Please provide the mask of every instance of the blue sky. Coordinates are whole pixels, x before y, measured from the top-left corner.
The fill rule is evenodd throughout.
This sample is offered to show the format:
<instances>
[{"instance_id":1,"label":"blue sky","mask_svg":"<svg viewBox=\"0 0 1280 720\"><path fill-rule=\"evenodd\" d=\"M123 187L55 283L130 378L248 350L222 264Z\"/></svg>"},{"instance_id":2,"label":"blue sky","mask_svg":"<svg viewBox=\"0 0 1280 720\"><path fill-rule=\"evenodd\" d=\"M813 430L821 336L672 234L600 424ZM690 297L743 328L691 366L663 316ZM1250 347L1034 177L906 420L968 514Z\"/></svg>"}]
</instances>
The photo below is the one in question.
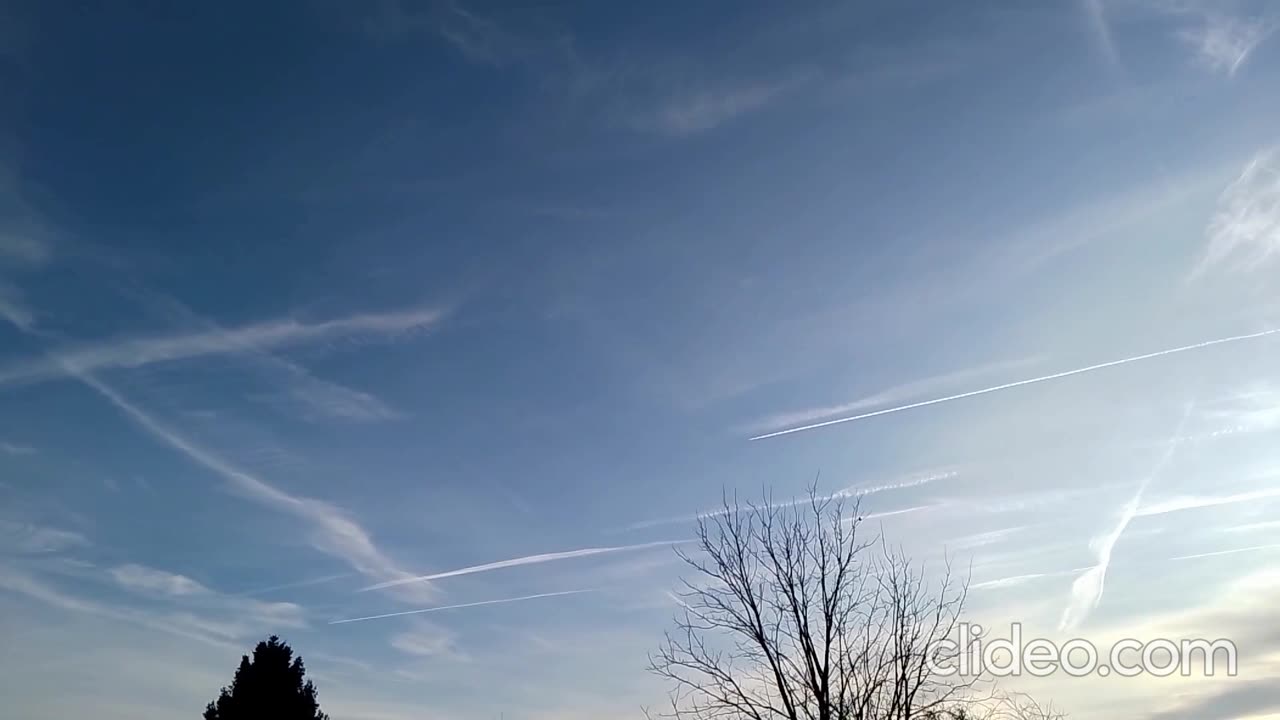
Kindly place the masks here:
<instances>
[{"instance_id":1,"label":"blue sky","mask_svg":"<svg viewBox=\"0 0 1280 720\"><path fill-rule=\"evenodd\" d=\"M1280 178L1277 11L1267 3L1140 0L1045 3L428 3L315 1L166 7L150 4L8 3L0 20L0 456L0 693L19 718L164 718L199 712L257 638L279 631L303 653L334 719L636 716L664 692L642 669L676 607L668 595L682 572L668 544L691 537L690 516L717 504L723 490L791 496L815 481L823 493L851 489L894 539L933 568L946 553L972 569L972 615L1057 636L1248 635L1239 678L1157 680L1045 679L1024 685L1078 716L1280 717L1280 690L1258 684L1280 669L1280 636L1257 632L1275 625L1280 338L1253 337L880 416L753 441L759 435L1280 326ZM336 624L331 622L449 606L453 609Z\"/></svg>"}]
</instances>

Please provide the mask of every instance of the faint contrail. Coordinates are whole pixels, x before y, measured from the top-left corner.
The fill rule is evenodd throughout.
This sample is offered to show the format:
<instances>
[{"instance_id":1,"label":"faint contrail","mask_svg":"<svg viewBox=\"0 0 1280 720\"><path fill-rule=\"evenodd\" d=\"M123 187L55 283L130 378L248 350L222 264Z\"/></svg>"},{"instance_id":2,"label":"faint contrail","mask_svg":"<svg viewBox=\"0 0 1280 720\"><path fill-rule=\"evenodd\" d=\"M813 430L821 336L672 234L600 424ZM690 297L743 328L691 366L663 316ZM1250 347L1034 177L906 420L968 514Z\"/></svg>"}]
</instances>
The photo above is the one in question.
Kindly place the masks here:
<instances>
[{"instance_id":1,"label":"faint contrail","mask_svg":"<svg viewBox=\"0 0 1280 720\"><path fill-rule=\"evenodd\" d=\"M1184 560L1210 557L1247 552L1280 548L1280 544L1273 543L1271 544L1261 545L1211 552L1200 553L1180 556L1170 558L1170 560Z\"/></svg>"},{"instance_id":2,"label":"faint contrail","mask_svg":"<svg viewBox=\"0 0 1280 720\"><path fill-rule=\"evenodd\" d=\"M509 603L542 598L579 594L597 591L597 588L582 589L544 593L515 597L481 601L442 606L370 616L336 620L331 621L327 624L333 625L411 615L428 613L445 610L465 608L488 605Z\"/></svg>"},{"instance_id":3,"label":"faint contrail","mask_svg":"<svg viewBox=\"0 0 1280 720\"><path fill-rule=\"evenodd\" d=\"M910 488L938 480L954 477L959 473L953 471L943 471L895 482L871 486L851 486L821 498L825 500L834 500L842 498L860 498L864 496L885 491ZM638 530L664 525L698 521L728 515L735 510L722 508L715 510L710 510L695 514L642 521L627 526L625 530ZM762 509L777 509L793 507L812 502L809 497L780 502L765 504ZM736 512L748 512L750 507L741 507Z\"/></svg>"},{"instance_id":4,"label":"faint contrail","mask_svg":"<svg viewBox=\"0 0 1280 720\"><path fill-rule=\"evenodd\" d=\"M1226 337L1097 364L1034 378L1026 379L986 388L865 413L792 428L751 437L750 441L755 441L869 418L972 397L1037 383L1044 382L1153 358L1224 344L1259 338L1280 333L1280 327L1254 333Z\"/></svg>"},{"instance_id":5,"label":"faint contrail","mask_svg":"<svg viewBox=\"0 0 1280 720\"><path fill-rule=\"evenodd\" d=\"M265 594L282 590L317 585L351 577L353 573L337 573L334 574L289 582L241 592L237 595L246 596L252 596Z\"/></svg>"}]
</instances>

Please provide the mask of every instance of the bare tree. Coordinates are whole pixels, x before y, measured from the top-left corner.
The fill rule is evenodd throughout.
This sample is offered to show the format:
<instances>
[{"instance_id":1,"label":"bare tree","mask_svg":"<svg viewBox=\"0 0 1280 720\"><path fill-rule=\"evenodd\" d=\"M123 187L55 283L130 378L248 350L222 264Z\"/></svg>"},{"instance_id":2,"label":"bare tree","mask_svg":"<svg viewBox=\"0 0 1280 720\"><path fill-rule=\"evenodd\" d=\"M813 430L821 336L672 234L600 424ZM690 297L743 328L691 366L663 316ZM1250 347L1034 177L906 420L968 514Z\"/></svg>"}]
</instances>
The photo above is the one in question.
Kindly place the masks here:
<instances>
[{"instance_id":1,"label":"bare tree","mask_svg":"<svg viewBox=\"0 0 1280 720\"><path fill-rule=\"evenodd\" d=\"M679 554L697 576L683 581L682 610L660 649L650 657L650 671L674 683L668 716L684 720L902 720L950 717L974 679L944 677L936 668L958 657L959 649L943 642L957 630L967 585L954 579L949 566L932 582L899 551L865 531L855 503L848 507L842 498L822 497L812 490L805 502L746 504L726 498L721 511L699 518L697 532L698 550Z\"/></svg>"}]
</instances>

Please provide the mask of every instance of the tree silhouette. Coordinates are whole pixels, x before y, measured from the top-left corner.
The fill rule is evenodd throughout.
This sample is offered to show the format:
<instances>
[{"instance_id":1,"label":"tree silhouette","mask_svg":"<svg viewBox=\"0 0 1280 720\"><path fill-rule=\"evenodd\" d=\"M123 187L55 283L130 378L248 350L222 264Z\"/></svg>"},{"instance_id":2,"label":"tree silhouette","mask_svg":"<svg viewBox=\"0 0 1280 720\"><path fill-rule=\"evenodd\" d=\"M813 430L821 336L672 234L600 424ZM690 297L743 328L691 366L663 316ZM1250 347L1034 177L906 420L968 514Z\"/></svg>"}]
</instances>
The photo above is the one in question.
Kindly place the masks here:
<instances>
[{"instance_id":1,"label":"tree silhouette","mask_svg":"<svg viewBox=\"0 0 1280 720\"><path fill-rule=\"evenodd\" d=\"M949 563L931 577L878 535L868 538L856 501L847 509L842 496L823 496L812 486L806 500L775 503L767 493L760 504L725 498L721 510L698 517L696 533L697 552L675 551L696 576L675 596L681 608L658 651L650 657L650 671L673 683L669 709L655 720L1064 720L1063 714L1024 695L1005 693L991 687L986 674L958 675L941 671L978 647L955 642L968 585L951 575Z\"/></svg>"},{"instance_id":2,"label":"tree silhouette","mask_svg":"<svg viewBox=\"0 0 1280 720\"><path fill-rule=\"evenodd\" d=\"M253 657L243 656L231 685L222 688L218 698L207 706L203 715L204 720L327 720L328 716L319 709L315 685L304 678L305 668L301 657L294 658L292 649L275 635L258 644L253 651Z\"/></svg>"},{"instance_id":3,"label":"tree silhouette","mask_svg":"<svg viewBox=\"0 0 1280 720\"><path fill-rule=\"evenodd\" d=\"M728 499L718 512L701 516L697 524L698 553L676 552L697 576L678 596L683 610L652 660L649 670L674 683L669 714L670 720L910 720L939 717L975 685L975 678L951 677L934 669L961 654L942 645L958 626L967 588L946 570L931 584L920 569L878 537L867 538L856 503L847 509L843 498L822 496L812 487L807 500L775 504L767 494L760 504Z\"/></svg>"}]
</instances>

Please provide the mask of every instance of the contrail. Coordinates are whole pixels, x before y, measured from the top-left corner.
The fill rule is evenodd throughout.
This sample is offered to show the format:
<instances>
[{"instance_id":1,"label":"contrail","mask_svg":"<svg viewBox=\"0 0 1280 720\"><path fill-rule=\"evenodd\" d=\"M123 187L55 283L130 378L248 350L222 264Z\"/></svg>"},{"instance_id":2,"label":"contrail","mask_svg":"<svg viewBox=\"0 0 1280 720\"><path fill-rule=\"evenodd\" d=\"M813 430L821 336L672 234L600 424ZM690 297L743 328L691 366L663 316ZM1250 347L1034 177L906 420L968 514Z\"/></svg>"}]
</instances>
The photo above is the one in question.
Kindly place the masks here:
<instances>
[{"instance_id":1,"label":"contrail","mask_svg":"<svg viewBox=\"0 0 1280 720\"><path fill-rule=\"evenodd\" d=\"M860 498L864 496L885 491L910 488L938 480L954 477L959 473L952 471L943 471L895 482L872 486L851 486L827 495L822 499L831 500L843 498ZM723 516L735 511L722 508L689 515L647 520L634 523L626 527L625 530L639 530L664 525L691 522ZM765 509L781 509L809 503L811 499L805 498L766 504ZM745 512L746 508L738 510Z\"/></svg>"},{"instance_id":2,"label":"contrail","mask_svg":"<svg viewBox=\"0 0 1280 720\"><path fill-rule=\"evenodd\" d=\"M322 584L351 577L353 573L338 573L296 581L289 582L241 592L237 595L246 596L252 596L265 594L287 589L292 589Z\"/></svg>"},{"instance_id":3,"label":"contrail","mask_svg":"<svg viewBox=\"0 0 1280 720\"><path fill-rule=\"evenodd\" d=\"M1271 544L1261 545L1231 549L1213 552L1209 552L1173 557L1169 560L1184 560L1210 557L1247 552L1280 548L1280 544L1273 543Z\"/></svg>"},{"instance_id":4,"label":"contrail","mask_svg":"<svg viewBox=\"0 0 1280 720\"><path fill-rule=\"evenodd\" d=\"M1263 331L1216 339L1101 363L1048 375L1011 382L991 387L879 410L778 431L751 437L750 441L755 441L874 417L963 399L1032 384L1054 380L1144 360L1225 344L1260 338L1280 333L1280 327Z\"/></svg>"},{"instance_id":5,"label":"contrail","mask_svg":"<svg viewBox=\"0 0 1280 720\"><path fill-rule=\"evenodd\" d=\"M428 613L446 610L516 602L535 599L595 592L599 588L591 588L536 594L517 597L489 600L435 607L370 616L329 621L329 625L343 624L411 615Z\"/></svg>"},{"instance_id":6,"label":"contrail","mask_svg":"<svg viewBox=\"0 0 1280 720\"><path fill-rule=\"evenodd\" d=\"M499 561L427 575L401 578L375 584L361 589L360 592L364 592L412 583L425 582L452 577L472 574L507 568L603 554L641 550L665 546L673 546L688 542L687 539L677 541L659 541L621 546L588 548L534 555Z\"/></svg>"}]
</instances>

